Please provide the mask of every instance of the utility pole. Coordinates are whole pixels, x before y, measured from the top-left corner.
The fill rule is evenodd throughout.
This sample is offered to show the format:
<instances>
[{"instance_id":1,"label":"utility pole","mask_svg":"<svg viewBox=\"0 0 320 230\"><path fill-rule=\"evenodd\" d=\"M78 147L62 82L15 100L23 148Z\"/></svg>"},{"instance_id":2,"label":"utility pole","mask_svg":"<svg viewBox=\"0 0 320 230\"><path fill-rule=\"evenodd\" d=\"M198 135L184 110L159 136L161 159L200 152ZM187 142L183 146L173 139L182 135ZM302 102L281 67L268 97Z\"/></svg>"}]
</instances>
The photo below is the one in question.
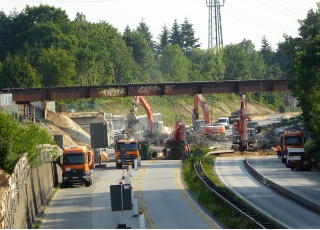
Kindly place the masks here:
<instances>
[{"instance_id":1,"label":"utility pole","mask_svg":"<svg viewBox=\"0 0 320 230\"><path fill-rule=\"evenodd\" d=\"M222 29L220 7L225 5L224 4L225 0L221 0L223 1L222 5L220 4L220 0L206 0L206 4L209 8L209 12L208 39L208 48L213 48L215 44L218 49L222 47L223 47Z\"/></svg>"}]
</instances>

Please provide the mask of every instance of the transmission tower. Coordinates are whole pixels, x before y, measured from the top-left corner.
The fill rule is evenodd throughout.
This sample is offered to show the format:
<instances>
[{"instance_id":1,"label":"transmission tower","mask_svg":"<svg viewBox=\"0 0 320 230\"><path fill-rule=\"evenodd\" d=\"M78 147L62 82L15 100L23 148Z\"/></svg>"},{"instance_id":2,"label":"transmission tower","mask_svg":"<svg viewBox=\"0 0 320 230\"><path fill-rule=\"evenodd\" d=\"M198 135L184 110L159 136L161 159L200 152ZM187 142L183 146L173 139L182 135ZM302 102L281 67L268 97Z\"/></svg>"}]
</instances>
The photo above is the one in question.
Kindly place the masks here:
<instances>
[{"instance_id":1,"label":"transmission tower","mask_svg":"<svg viewBox=\"0 0 320 230\"><path fill-rule=\"evenodd\" d=\"M223 47L222 29L220 7L223 6L225 1L223 0L223 4L220 4L220 0L206 0L206 4L209 8L209 12L208 39L208 48L213 48L215 44L217 48Z\"/></svg>"}]
</instances>

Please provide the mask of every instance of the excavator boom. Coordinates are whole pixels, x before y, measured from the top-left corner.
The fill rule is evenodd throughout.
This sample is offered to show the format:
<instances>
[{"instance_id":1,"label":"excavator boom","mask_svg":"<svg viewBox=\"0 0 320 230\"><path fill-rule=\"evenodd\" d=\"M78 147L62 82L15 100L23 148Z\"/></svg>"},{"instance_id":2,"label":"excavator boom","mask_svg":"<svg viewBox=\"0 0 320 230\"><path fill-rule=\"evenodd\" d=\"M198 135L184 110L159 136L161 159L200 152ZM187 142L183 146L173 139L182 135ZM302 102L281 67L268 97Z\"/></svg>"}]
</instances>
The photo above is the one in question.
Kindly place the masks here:
<instances>
[{"instance_id":1,"label":"excavator boom","mask_svg":"<svg viewBox=\"0 0 320 230\"><path fill-rule=\"evenodd\" d=\"M205 124L210 124L210 119L209 110L208 106L203 97L202 94L195 94L194 97L194 116L196 120L199 118L199 113L198 109L199 103L201 107L202 107L204 120Z\"/></svg>"}]
</instances>

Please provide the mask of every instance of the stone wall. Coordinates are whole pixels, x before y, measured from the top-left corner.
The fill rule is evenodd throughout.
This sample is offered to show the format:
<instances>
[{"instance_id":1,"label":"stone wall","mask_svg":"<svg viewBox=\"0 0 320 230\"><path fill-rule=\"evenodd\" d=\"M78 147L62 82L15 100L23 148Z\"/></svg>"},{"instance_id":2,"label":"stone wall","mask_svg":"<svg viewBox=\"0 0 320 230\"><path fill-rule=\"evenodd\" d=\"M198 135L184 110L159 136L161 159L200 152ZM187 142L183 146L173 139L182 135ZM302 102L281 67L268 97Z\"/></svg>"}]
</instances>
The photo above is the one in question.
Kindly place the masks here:
<instances>
[{"instance_id":1,"label":"stone wall","mask_svg":"<svg viewBox=\"0 0 320 230\"><path fill-rule=\"evenodd\" d=\"M61 177L62 173L60 167L49 159L45 160L41 165L35 168L30 168L28 164L26 156L23 156L17 164L14 171L11 175L9 179L5 194L0 204L0 229L7 229L11 228L18 229L23 229L32 228L32 223L34 222L42 207L53 191L61 182L62 178Z\"/></svg>"}]
</instances>

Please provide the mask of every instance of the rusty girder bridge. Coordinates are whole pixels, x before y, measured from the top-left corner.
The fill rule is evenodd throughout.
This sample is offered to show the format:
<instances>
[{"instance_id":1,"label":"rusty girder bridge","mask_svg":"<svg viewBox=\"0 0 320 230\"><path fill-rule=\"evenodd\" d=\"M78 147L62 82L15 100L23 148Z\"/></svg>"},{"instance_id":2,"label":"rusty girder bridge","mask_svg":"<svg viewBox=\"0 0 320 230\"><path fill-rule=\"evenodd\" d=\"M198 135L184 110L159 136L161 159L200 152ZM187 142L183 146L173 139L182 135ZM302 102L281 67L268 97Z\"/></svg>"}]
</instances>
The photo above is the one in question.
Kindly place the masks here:
<instances>
[{"instance_id":1,"label":"rusty girder bridge","mask_svg":"<svg viewBox=\"0 0 320 230\"><path fill-rule=\"evenodd\" d=\"M96 98L118 97L137 96L149 96L172 95L181 95L208 94L231 93L263 92L282 91L288 91L287 82L291 79L286 79L270 80L263 79L259 80L239 80L200 82L188 82L180 83L174 82L139 84L116 84L93 86L48 87L42 88L11 88L3 89L2 92L12 93L12 100L19 104L27 104L34 101L43 101L65 99Z\"/></svg>"}]
</instances>

